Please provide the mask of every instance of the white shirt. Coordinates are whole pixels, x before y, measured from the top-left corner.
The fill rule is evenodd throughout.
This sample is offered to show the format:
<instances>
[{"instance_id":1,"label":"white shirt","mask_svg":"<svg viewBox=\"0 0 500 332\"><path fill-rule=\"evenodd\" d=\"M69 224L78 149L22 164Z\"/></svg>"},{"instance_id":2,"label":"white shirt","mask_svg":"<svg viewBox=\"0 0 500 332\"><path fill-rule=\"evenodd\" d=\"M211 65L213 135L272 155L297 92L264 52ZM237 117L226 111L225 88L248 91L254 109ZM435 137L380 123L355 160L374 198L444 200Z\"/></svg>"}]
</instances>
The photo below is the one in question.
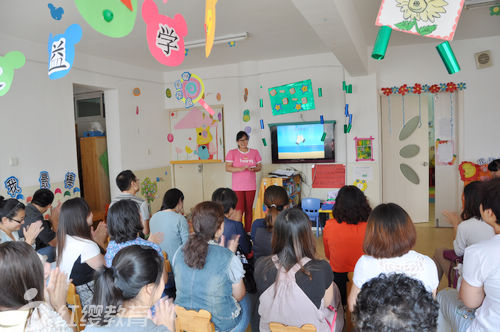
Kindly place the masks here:
<instances>
[{"instance_id":1,"label":"white shirt","mask_svg":"<svg viewBox=\"0 0 500 332\"><path fill-rule=\"evenodd\" d=\"M475 311L475 318L472 322L467 331L498 331L500 318L500 235L495 235L492 239L475 244L465 249L463 268L463 278L469 284L474 287L483 287L485 295L485 297L480 307Z\"/></svg>"},{"instance_id":2,"label":"white shirt","mask_svg":"<svg viewBox=\"0 0 500 332\"><path fill-rule=\"evenodd\" d=\"M0 230L0 243L8 242L13 241L11 237L7 235L8 234L3 231L4 230ZM18 231L15 231L11 232L11 233L14 238L14 241L19 241L20 239L18 235Z\"/></svg>"},{"instance_id":3,"label":"white shirt","mask_svg":"<svg viewBox=\"0 0 500 332\"><path fill-rule=\"evenodd\" d=\"M427 291L432 292L437 289L439 283L436 266L433 260L427 256L421 254L412 250L408 251L410 252L398 257L388 258L382 258L378 259L368 255L364 255L358 260L354 270L353 281L356 286L361 289L364 283L375 277L382 273L388 274L391 273L402 273L410 277L421 281L427 290Z\"/></svg>"},{"instance_id":4,"label":"white shirt","mask_svg":"<svg viewBox=\"0 0 500 332\"><path fill-rule=\"evenodd\" d=\"M100 254L100 250L98 245L94 242L90 240L74 236L66 235L65 242L65 246L62 253L62 258L59 267L62 272L66 273L69 278L70 275L73 268L74 264L81 254L81 264L92 258Z\"/></svg>"},{"instance_id":5,"label":"white shirt","mask_svg":"<svg viewBox=\"0 0 500 332\"><path fill-rule=\"evenodd\" d=\"M458 256L463 256L465 249L469 246L485 240L489 240L495 235L494 230L492 227L483 221L474 217L469 219L462 222L458 225L456 237L453 243L455 254Z\"/></svg>"}]
</instances>

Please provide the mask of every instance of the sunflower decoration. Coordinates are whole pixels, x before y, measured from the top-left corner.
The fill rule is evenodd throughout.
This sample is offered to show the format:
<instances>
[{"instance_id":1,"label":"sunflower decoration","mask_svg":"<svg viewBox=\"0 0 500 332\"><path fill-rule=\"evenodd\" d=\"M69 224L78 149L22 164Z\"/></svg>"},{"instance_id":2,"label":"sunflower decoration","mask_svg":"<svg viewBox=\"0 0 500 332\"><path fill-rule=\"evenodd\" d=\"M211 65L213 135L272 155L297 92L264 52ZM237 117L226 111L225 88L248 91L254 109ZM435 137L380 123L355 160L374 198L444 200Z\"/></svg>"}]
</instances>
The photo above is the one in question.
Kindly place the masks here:
<instances>
[{"instance_id":1,"label":"sunflower decoration","mask_svg":"<svg viewBox=\"0 0 500 332\"><path fill-rule=\"evenodd\" d=\"M404 21L403 21L394 25L402 31L410 31L415 27L417 33L423 36L430 34L437 28L437 24L425 25L418 26L419 22L427 22L434 23L435 19L441 17L441 14L447 13L445 7L449 4L444 0L397 0L397 5L403 14Z\"/></svg>"}]
</instances>

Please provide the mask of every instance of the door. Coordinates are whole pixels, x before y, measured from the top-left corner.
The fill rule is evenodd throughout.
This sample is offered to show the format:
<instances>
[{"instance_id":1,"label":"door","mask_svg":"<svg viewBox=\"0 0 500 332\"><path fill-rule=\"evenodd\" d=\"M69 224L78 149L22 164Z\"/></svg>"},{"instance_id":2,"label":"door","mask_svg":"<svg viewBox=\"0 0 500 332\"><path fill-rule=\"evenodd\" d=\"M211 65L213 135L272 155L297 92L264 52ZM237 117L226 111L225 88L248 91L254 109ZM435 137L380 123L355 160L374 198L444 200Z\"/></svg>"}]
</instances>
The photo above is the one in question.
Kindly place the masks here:
<instances>
[{"instance_id":1,"label":"door","mask_svg":"<svg viewBox=\"0 0 500 332\"><path fill-rule=\"evenodd\" d=\"M417 95L412 94L403 96L399 95L381 96L382 159L383 176L382 187L383 202L393 202L404 208L415 223L429 221L429 149L428 126L428 99L426 95Z\"/></svg>"},{"instance_id":2,"label":"door","mask_svg":"<svg viewBox=\"0 0 500 332\"><path fill-rule=\"evenodd\" d=\"M174 186L183 192L185 198L184 201L184 208L185 214L188 214L195 205L203 201L203 164L175 164L173 168L174 170Z\"/></svg>"}]
</instances>

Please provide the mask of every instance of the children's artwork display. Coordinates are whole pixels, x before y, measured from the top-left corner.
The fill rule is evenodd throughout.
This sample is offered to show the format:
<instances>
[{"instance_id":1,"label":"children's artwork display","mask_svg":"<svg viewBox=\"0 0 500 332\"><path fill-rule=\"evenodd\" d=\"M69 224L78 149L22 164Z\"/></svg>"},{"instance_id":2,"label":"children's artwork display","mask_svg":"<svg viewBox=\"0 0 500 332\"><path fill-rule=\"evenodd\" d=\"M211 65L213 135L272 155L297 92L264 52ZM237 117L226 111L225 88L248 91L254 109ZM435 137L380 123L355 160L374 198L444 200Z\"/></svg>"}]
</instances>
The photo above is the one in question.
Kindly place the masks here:
<instances>
[{"instance_id":1,"label":"children's artwork display","mask_svg":"<svg viewBox=\"0 0 500 332\"><path fill-rule=\"evenodd\" d=\"M6 54L2 57L0 57L0 96L5 95L9 90L11 86L14 76L14 70L23 67L26 61L24 54L18 51L11 51Z\"/></svg>"},{"instance_id":2,"label":"children's artwork display","mask_svg":"<svg viewBox=\"0 0 500 332\"><path fill-rule=\"evenodd\" d=\"M225 155L224 151L223 118L223 111L222 107L214 107L215 114L213 116L198 107L194 107L187 109L178 109L169 111L170 114L171 132L174 138L171 161L202 161L210 162L214 160L218 160L223 161Z\"/></svg>"},{"instance_id":3,"label":"children's artwork display","mask_svg":"<svg viewBox=\"0 0 500 332\"><path fill-rule=\"evenodd\" d=\"M71 24L63 34L59 34L54 36L50 33L48 41L48 75L51 80L62 78L67 75L72 68L75 56L75 45L81 40L82 34L82 28L77 24Z\"/></svg>"},{"instance_id":4,"label":"children's artwork display","mask_svg":"<svg viewBox=\"0 0 500 332\"><path fill-rule=\"evenodd\" d=\"M458 0L454 1L446 0L423 0L419 1L409 0L383 0L380 7L376 22L376 26L388 26L395 30L422 36L450 41L453 38L458 21L464 4L464 0Z\"/></svg>"},{"instance_id":5,"label":"children's artwork display","mask_svg":"<svg viewBox=\"0 0 500 332\"><path fill-rule=\"evenodd\" d=\"M355 142L356 161L374 161L373 154L373 142L374 138L370 136L369 138L360 138L356 137L354 138Z\"/></svg>"},{"instance_id":6,"label":"children's artwork display","mask_svg":"<svg viewBox=\"0 0 500 332\"><path fill-rule=\"evenodd\" d=\"M451 140L438 140L440 139L436 140L436 164L441 165L453 165L457 156L454 153L454 142Z\"/></svg>"},{"instance_id":7,"label":"children's artwork display","mask_svg":"<svg viewBox=\"0 0 500 332\"><path fill-rule=\"evenodd\" d=\"M273 115L278 115L315 109L315 105L311 79L297 82L275 87L268 89L271 105Z\"/></svg>"}]
</instances>

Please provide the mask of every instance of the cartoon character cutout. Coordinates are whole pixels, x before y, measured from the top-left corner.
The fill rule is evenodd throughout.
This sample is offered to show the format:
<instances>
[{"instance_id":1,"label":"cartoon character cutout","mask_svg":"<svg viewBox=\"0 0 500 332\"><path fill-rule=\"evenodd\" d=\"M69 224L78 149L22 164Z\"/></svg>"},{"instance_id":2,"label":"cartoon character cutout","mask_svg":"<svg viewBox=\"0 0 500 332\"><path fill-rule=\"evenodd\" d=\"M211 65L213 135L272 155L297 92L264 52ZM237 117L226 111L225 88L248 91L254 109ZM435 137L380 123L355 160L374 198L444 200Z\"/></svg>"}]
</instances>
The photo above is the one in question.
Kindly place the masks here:
<instances>
[{"instance_id":1,"label":"cartoon character cutout","mask_svg":"<svg viewBox=\"0 0 500 332\"><path fill-rule=\"evenodd\" d=\"M137 0L109 0L105 1L101 0L74 0L78 10L87 23L98 32L109 37L120 38L128 35L132 30L135 24L137 14L138 6Z\"/></svg>"},{"instance_id":2,"label":"cartoon character cutout","mask_svg":"<svg viewBox=\"0 0 500 332\"><path fill-rule=\"evenodd\" d=\"M68 74L72 67L75 55L75 45L81 40L82 34L82 28L77 24L73 24L66 29L65 33L52 36L52 34L49 35L48 44L48 75L51 80L62 78Z\"/></svg>"},{"instance_id":3,"label":"cartoon character cutout","mask_svg":"<svg viewBox=\"0 0 500 332\"><path fill-rule=\"evenodd\" d=\"M206 36L205 53L206 57L208 58L211 52L213 46L215 34L216 20L216 6L217 0L206 0L205 13L205 38Z\"/></svg>"},{"instance_id":4,"label":"cartoon character cutout","mask_svg":"<svg viewBox=\"0 0 500 332\"><path fill-rule=\"evenodd\" d=\"M185 53L184 38L188 32L187 25L183 16L177 13L173 19L167 16L159 15L157 6L153 0L145 0L142 7L142 16L147 26L146 34L150 52L157 61L168 66L176 66L181 64L185 57Z\"/></svg>"},{"instance_id":5,"label":"cartoon character cutout","mask_svg":"<svg viewBox=\"0 0 500 332\"><path fill-rule=\"evenodd\" d=\"M213 137L210 131L210 127L201 127L194 129L196 130L197 144L197 150L195 152L201 160L209 159L213 159L213 157L216 152L212 143Z\"/></svg>"},{"instance_id":6,"label":"cartoon character cutout","mask_svg":"<svg viewBox=\"0 0 500 332\"><path fill-rule=\"evenodd\" d=\"M11 51L6 54L2 57L0 57L0 96L5 95L9 90L11 86L14 76L14 70L20 68L24 66L26 60L24 54L18 51Z\"/></svg>"}]
</instances>

